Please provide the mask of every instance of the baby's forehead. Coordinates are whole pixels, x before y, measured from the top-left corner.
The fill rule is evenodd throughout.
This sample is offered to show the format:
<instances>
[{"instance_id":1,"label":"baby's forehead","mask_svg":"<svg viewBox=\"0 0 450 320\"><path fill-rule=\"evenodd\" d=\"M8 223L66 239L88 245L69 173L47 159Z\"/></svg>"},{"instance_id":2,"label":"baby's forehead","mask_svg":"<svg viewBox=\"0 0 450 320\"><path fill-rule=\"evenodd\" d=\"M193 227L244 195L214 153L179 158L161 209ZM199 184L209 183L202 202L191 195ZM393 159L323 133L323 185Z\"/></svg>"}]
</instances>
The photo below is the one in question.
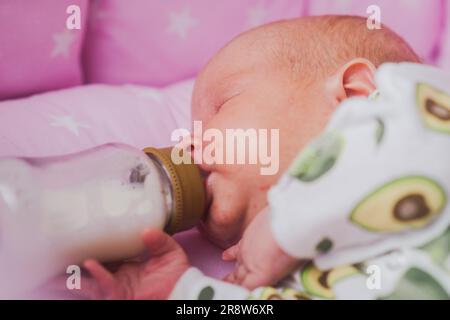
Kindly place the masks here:
<instances>
[{"instance_id":1,"label":"baby's forehead","mask_svg":"<svg viewBox=\"0 0 450 320\"><path fill-rule=\"evenodd\" d=\"M245 33L233 40L218 52L214 56L203 70L198 78L198 82L208 82L217 87L214 82L225 83L236 79L243 75L270 67L281 61L279 59L282 55L283 46L282 42L284 41L278 32L263 32L257 30Z\"/></svg>"}]
</instances>

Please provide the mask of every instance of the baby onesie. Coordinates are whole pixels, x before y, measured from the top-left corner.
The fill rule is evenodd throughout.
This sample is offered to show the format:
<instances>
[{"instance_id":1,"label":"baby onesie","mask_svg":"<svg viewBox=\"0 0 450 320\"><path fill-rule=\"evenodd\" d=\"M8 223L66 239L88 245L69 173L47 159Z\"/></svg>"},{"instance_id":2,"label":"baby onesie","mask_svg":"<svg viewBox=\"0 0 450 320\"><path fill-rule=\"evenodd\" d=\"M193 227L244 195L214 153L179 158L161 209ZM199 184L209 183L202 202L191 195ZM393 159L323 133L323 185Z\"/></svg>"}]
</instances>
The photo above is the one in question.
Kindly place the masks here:
<instances>
[{"instance_id":1,"label":"baby onesie","mask_svg":"<svg viewBox=\"0 0 450 320\"><path fill-rule=\"evenodd\" d=\"M323 133L300 153L276 185L270 190L268 194L272 232L278 244L288 255L309 261L275 287L259 288L253 291L204 276L198 269L191 268L181 277L171 295L172 299L413 299L421 298L450 299L450 205L448 201L450 186L450 76L430 66L408 63L382 65L376 73L377 93L368 98L350 98L339 106Z\"/></svg>"}]
</instances>

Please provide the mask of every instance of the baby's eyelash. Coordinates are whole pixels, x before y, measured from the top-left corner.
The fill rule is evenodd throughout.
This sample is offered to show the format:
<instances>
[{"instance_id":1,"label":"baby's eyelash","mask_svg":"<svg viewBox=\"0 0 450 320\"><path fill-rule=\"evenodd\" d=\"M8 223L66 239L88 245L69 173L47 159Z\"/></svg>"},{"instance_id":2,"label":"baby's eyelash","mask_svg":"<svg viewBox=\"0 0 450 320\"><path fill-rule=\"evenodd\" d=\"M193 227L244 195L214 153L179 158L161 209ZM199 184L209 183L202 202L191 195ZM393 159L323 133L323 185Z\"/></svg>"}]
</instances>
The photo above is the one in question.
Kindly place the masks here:
<instances>
[{"instance_id":1,"label":"baby's eyelash","mask_svg":"<svg viewBox=\"0 0 450 320\"><path fill-rule=\"evenodd\" d=\"M238 96L243 92L241 91L237 91L232 94L228 96L224 99L223 99L221 103L216 106L215 109L217 111L224 105L228 102L234 98Z\"/></svg>"}]
</instances>

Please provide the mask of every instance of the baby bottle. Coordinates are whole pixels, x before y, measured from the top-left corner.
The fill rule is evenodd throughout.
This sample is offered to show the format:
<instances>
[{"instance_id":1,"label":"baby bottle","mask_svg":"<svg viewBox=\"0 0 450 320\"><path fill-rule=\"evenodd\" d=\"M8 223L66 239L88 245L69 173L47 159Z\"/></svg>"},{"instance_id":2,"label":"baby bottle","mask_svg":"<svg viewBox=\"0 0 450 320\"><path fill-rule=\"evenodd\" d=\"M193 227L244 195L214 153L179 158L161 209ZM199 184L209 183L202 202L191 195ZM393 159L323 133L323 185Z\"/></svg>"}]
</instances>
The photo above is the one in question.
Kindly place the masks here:
<instances>
[{"instance_id":1,"label":"baby bottle","mask_svg":"<svg viewBox=\"0 0 450 320\"><path fill-rule=\"evenodd\" d=\"M183 150L172 148L147 148L142 151L124 144L107 144L79 153L57 157L39 158L0 158L0 297L8 297L36 287L55 275L65 271L68 266L80 264L87 258L94 258L103 262L114 261L139 256L145 249L141 237L143 230L150 227L163 229L170 234L193 227L202 216L205 206L205 192L200 170L190 161L175 165L172 154L183 154Z\"/></svg>"}]
</instances>

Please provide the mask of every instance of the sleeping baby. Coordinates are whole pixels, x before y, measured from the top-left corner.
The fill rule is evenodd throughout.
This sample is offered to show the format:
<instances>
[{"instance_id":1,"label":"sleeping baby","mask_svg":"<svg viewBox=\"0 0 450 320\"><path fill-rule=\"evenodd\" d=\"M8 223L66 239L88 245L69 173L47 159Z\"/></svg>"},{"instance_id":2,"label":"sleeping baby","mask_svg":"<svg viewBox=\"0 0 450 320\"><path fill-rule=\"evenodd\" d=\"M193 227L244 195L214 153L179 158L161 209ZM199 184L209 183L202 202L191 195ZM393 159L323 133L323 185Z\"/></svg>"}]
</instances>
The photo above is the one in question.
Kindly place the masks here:
<instances>
[{"instance_id":1,"label":"sleeping baby","mask_svg":"<svg viewBox=\"0 0 450 320\"><path fill-rule=\"evenodd\" d=\"M205 276L198 269L191 267L185 254L175 240L158 230L148 230L142 235L151 258L144 262L125 263L112 273L96 261L88 260L83 264L93 278L83 280L83 293L92 298L127 299L304 299L449 298L450 290L449 230L450 210L447 201L450 184L450 80L435 69L417 64L420 60L401 38L385 27L379 30L367 30L365 19L348 16L323 16L277 22L254 29L239 36L216 54L197 78L192 103L193 120L201 120L204 128L229 129L244 128L279 129L280 142L279 173L275 175L260 175L260 165L224 164L200 165L207 175L207 187L210 204L208 212L198 229L209 239L225 249L222 259L236 261L235 270L222 281Z\"/></svg>"}]
</instances>

